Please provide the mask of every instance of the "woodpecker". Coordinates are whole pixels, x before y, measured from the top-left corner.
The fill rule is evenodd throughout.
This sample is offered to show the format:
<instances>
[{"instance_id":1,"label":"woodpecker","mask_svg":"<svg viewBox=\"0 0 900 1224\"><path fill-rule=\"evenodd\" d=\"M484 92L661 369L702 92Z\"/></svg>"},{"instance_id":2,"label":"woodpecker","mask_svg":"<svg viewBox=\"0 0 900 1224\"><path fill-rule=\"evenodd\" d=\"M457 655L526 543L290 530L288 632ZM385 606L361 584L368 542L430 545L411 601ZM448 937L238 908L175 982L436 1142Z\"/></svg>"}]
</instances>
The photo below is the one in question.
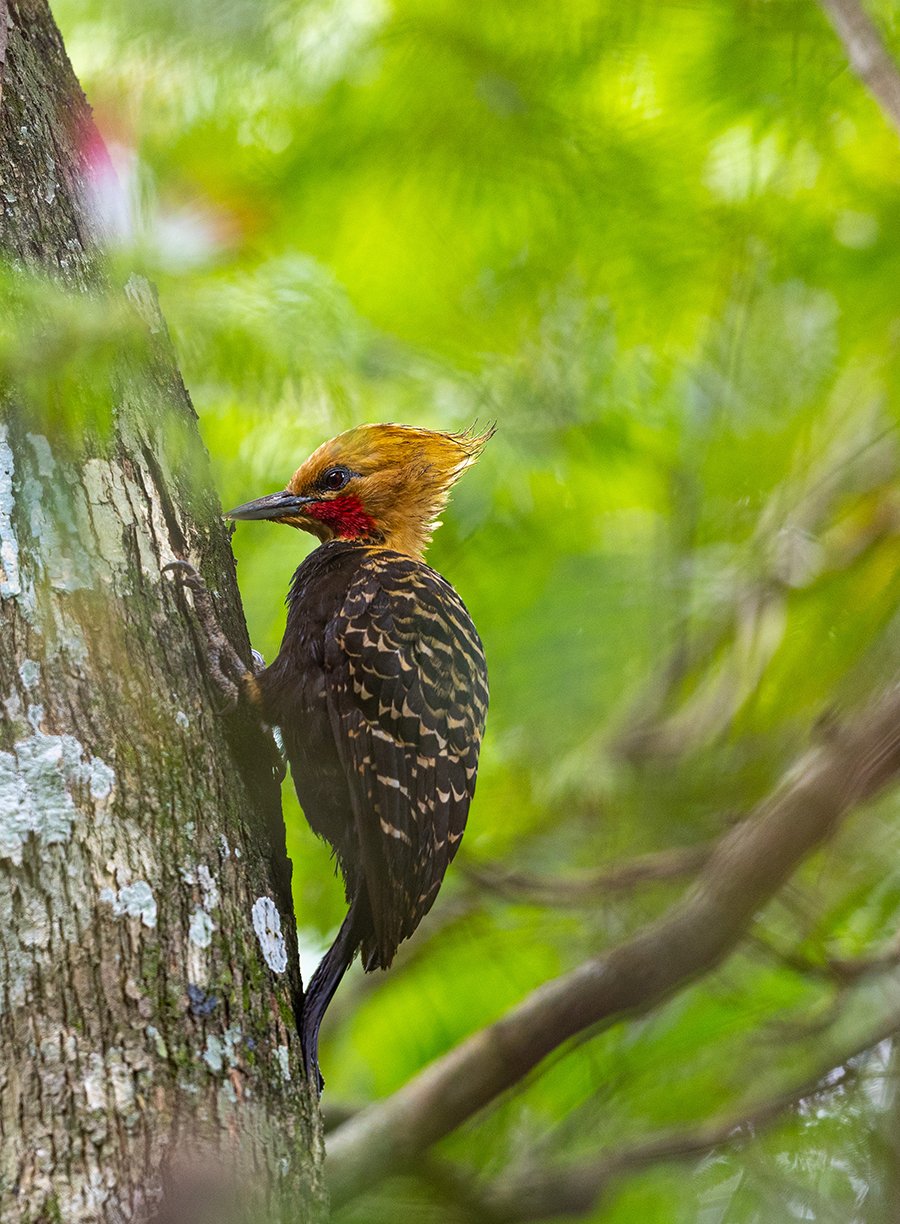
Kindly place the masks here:
<instances>
[{"instance_id":1,"label":"woodpecker","mask_svg":"<svg viewBox=\"0 0 900 1224\"><path fill-rule=\"evenodd\" d=\"M324 1012L359 949L365 971L389 968L400 943L411 936L432 905L462 837L474 789L488 702L487 672L482 644L464 604L451 585L423 561L424 554L454 482L475 462L492 433L447 433L393 424L357 426L322 445L296 470L286 489L236 507L225 516L234 520L272 520L312 533L320 542L296 570L289 591L286 629L278 656L270 666L252 673L239 663L238 685L266 723L279 729L299 800L311 829L331 845L344 880L348 911L337 937L312 976L304 1000L300 1039L308 1074L318 1082L318 1035ZM208 622L211 604L203 600L199 609L214 649L214 673L222 677L218 660L238 661ZM184 564L182 578L200 594L200 577Z\"/></svg>"}]
</instances>

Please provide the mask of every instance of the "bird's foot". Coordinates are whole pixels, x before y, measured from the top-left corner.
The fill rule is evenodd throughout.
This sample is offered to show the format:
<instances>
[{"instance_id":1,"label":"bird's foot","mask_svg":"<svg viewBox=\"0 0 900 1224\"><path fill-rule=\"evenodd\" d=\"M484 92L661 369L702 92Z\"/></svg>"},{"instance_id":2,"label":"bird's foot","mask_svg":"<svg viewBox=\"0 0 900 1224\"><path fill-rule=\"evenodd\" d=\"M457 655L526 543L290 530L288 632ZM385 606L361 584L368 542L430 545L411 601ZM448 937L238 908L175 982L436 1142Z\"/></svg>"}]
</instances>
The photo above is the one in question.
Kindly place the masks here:
<instances>
[{"instance_id":1,"label":"bird's foot","mask_svg":"<svg viewBox=\"0 0 900 1224\"><path fill-rule=\"evenodd\" d=\"M213 682L226 703L226 708L231 709L236 706L243 690L244 681L254 673L247 667L227 638L219 625L209 591L201 575L191 563L183 560L177 560L164 565L162 573L172 573L177 582L191 591L195 612L206 637L208 650L209 670Z\"/></svg>"}]
</instances>

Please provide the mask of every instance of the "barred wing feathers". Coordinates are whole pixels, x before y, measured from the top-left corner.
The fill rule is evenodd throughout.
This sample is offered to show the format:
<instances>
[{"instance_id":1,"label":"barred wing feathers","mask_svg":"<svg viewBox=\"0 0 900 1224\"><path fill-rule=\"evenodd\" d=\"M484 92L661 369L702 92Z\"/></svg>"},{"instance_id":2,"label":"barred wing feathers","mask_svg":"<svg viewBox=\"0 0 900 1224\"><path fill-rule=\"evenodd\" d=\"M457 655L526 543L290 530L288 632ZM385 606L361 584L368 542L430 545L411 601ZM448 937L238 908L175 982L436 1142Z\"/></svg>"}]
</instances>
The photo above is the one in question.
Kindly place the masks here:
<instances>
[{"instance_id":1,"label":"barred wing feathers","mask_svg":"<svg viewBox=\"0 0 900 1224\"><path fill-rule=\"evenodd\" d=\"M356 572L340 611L327 628L325 654L326 691L333 732L350 784L354 821L373 922L373 933L362 942L366 969L389 965L400 942L411 935L432 904L462 836L475 784L478 758L488 703L487 674L481 641L462 602L447 581L423 563L386 550L372 553Z\"/></svg>"}]
</instances>

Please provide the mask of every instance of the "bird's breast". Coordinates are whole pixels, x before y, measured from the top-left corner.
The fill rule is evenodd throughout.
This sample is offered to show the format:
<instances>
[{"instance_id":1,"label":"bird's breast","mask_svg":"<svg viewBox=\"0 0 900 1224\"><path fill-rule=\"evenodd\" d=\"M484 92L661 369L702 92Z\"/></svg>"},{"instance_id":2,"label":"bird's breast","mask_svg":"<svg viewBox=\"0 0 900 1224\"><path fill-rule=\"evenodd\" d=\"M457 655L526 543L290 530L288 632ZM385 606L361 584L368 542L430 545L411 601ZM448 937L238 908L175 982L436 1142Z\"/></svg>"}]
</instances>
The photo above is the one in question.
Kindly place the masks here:
<instances>
[{"instance_id":1,"label":"bird's breast","mask_svg":"<svg viewBox=\"0 0 900 1224\"><path fill-rule=\"evenodd\" d=\"M329 544L314 550L295 573L288 600L288 621L278 658L258 677L264 719L279 727L297 795L309 824L337 850L343 868L352 857L350 793L336 746L328 708L325 636L342 604L352 577L359 565L360 548L341 544Z\"/></svg>"}]
</instances>

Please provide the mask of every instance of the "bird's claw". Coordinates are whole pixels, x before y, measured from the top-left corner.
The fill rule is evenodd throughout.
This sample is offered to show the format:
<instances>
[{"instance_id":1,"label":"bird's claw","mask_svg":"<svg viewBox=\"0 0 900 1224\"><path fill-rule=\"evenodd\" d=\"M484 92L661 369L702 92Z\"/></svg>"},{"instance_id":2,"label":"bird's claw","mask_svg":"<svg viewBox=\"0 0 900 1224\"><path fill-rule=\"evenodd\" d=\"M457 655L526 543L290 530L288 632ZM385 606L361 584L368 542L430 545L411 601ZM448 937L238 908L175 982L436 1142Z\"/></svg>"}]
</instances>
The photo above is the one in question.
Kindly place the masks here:
<instances>
[{"instance_id":1,"label":"bird's claw","mask_svg":"<svg viewBox=\"0 0 900 1224\"><path fill-rule=\"evenodd\" d=\"M181 586L187 587L192 592L194 609L207 639L209 671L216 688L225 700L227 709L233 709L238 703L241 693L240 681L251 673L220 628L210 594L205 582L196 568L189 562L180 559L168 563L162 569L162 573L172 573Z\"/></svg>"}]
</instances>

